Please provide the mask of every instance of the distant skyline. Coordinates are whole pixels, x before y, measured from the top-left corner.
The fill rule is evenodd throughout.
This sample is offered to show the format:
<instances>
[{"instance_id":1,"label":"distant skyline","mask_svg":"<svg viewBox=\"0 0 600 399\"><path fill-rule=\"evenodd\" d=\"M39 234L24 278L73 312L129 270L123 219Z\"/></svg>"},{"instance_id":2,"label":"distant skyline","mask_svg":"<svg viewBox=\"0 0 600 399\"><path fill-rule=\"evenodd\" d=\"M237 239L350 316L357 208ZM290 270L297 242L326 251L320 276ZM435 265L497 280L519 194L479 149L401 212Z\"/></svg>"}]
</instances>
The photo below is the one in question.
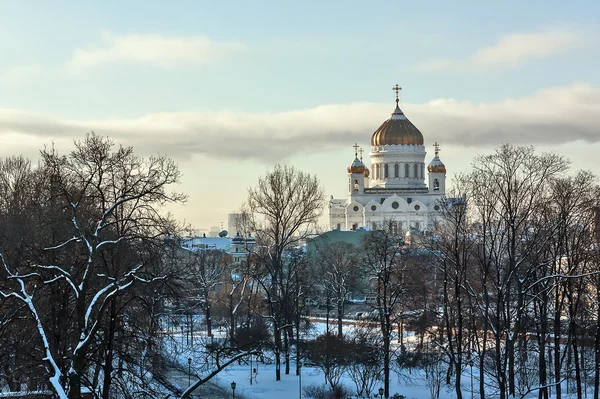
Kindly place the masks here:
<instances>
[{"instance_id":1,"label":"distant skyline","mask_svg":"<svg viewBox=\"0 0 600 399\"><path fill-rule=\"evenodd\" d=\"M393 112L395 83L403 87L400 104L409 119L422 131L430 162L435 140L442 146L441 158L448 168L449 183L455 173L467 170L474 154L489 152L503 142L536 145L540 151L553 150L571 159L574 167L596 171L600 146L600 29L597 23L600 7L597 1L579 1L570 5L556 1L454 2L342 1L287 2L283 1L237 2L182 1L170 4L159 1L98 2L0 1L0 156L22 154L35 159L40 148L53 142L63 154L90 131L113 138L117 143L134 146L138 155L166 154L178 162L184 175L178 190L190 195L187 204L170 209L176 217L198 229L227 223L227 214L236 211L246 197L246 189L278 161L318 175L328 196L346 196L346 168L352 161L355 141L368 152L370 135Z\"/></svg>"}]
</instances>

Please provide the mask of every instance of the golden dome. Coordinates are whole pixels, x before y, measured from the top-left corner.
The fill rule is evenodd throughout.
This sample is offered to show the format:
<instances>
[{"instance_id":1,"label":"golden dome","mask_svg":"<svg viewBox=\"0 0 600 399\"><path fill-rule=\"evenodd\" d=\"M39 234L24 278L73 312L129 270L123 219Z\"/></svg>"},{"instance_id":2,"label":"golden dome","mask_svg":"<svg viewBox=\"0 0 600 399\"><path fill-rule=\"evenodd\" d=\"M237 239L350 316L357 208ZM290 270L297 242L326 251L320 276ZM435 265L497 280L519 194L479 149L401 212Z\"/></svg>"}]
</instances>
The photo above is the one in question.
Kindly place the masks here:
<instances>
[{"instance_id":1,"label":"golden dome","mask_svg":"<svg viewBox=\"0 0 600 399\"><path fill-rule=\"evenodd\" d=\"M396 100L396 108L389 119L384 122L373 134L371 140L371 146L394 145L423 145L423 136L419 130L409 121L398 106L398 100Z\"/></svg>"},{"instance_id":2,"label":"golden dome","mask_svg":"<svg viewBox=\"0 0 600 399\"><path fill-rule=\"evenodd\" d=\"M434 159L430 164L428 167L428 172L433 173L442 173L446 174L446 169L444 164L440 162L439 164L434 164L432 163L436 160Z\"/></svg>"},{"instance_id":3,"label":"golden dome","mask_svg":"<svg viewBox=\"0 0 600 399\"><path fill-rule=\"evenodd\" d=\"M446 174L446 170L445 166L439 158L438 153L439 155L440 148L439 150L439 145L436 141L434 144L435 151L435 155L433 159L430 163L427 168L429 173L442 173Z\"/></svg>"},{"instance_id":4,"label":"golden dome","mask_svg":"<svg viewBox=\"0 0 600 399\"><path fill-rule=\"evenodd\" d=\"M370 173L369 169L365 167L364 173L364 177L368 178L370 174Z\"/></svg>"},{"instance_id":5,"label":"golden dome","mask_svg":"<svg viewBox=\"0 0 600 399\"><path fill-rule=\"evenodd\" d=\"M366 168L363 162L357 158L355 158L355 159L351 165L347 169L348 173L356 173L361 174L365 172Z\"/></svg>"}]
</instances>

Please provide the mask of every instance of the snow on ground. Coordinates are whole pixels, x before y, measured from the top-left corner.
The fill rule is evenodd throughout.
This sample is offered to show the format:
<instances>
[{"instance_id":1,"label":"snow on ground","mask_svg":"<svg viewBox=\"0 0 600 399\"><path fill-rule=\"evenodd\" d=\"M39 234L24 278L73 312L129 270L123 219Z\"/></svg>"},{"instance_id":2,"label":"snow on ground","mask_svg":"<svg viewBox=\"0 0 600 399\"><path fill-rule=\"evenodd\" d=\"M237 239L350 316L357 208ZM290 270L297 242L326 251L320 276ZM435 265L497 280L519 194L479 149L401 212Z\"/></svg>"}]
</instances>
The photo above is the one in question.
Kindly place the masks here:
<instances>
[{"instance_id":1,"label":"snow on ground","mask_svg":"<svg viewBox=\"0 0 600 399\"><path fill-rule=\"evenodd\" d=\"M299 398L308 399L306 395L299 396L300 380L295 374L295 364L293 364L289 375L285 375L282 368L282 377L280 381L275 381L275 365L259 364L256 380L250 386L250 368L248 364L242 365L236 365L229 367L213 379L214 383L223 387L231 392L231 382L236 382L236 398L253 399L286 399ZM430 398L430 392L424 377L424 373L418 370L413 370L410 378L404 378L401 382L395 377L391 379L390 394L399 393L409 399L415 399ZM303 387L310 385L324 384L325 382L322 372L315 368L304 366L302 370L301 382ZM450 399L456 396L453 390L449 392L444 387L440 393L440 399ZM342 378L342 382L355 394L355 384L346 376ZM382 387L382 383L375 386L375 391Z\"/></svg>"},{"instance_id":2,"label":"snow on ground","mask_svg":"<svg viewBox=\"0 0 600 399\"><path fill-rule=\"evenodd\" d=\"M233 364L214 377L211 382L231 392L231 383L236 382L235 398L243 399L276 399L309 398L303 393L300 397L300 379L295 374L295 363L292 362L289 376L284 373L285 366L282 362L281 381L275 381L275 368L274 364L257 363L256 358L253 358L252 368L256 368L257 372L252 384L250 384L250 372L251 368L247 360ZM408 399L431 398L429 386L422 370L404 370L402 376L398 377L396 373L392 373L390 391L390 397L396 393L403 395ZM180 364L187 365L188 356L192 358L191 369L196 373L201 363L200 359L204 358L201 348L198 348L200 342L209 342L205 335L197 332L195 336L195 348L189 347L186 339L182 336L175 335L175 339L166 343L168 350ZM302 386L326 384L323 374L317 367L303 366L301 382ZM311 330L303 334L302 339L313 339L325 332L325 323L315 322ZM440 394L440 399L448 399L456 397L453 388L442 387ZM355 396L356 386L348 376L343 376L341 381ZM214 332L214 338L220 340L226 337L226 329L216 328ZM464 395L469 395L470 374L466 373L463 378L465 385ZM346 333L353 329L353 325L345 325L344 329ZM374 387L375 394L383 385L382 381ZM404 339L411 340L413 333L407 333ZM476 387L478 383L476 376L472 381ZM335 324L329 327L335 332Z\"/></svg>"}]
</instances>

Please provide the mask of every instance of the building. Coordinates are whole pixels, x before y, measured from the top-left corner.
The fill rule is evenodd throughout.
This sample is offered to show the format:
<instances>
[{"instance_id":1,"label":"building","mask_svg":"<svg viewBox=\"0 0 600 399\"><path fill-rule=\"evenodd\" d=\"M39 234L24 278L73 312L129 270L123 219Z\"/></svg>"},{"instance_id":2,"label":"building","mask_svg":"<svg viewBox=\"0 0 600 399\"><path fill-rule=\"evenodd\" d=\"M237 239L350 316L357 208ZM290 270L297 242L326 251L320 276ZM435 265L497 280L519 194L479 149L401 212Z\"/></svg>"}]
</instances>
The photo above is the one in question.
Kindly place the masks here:
<instances>
[{"instance_id":1,"label":"building","mask_svg":"<svg viewBox=\"0 0 600 399\"><path fill-rule=\"evenodd\" d=\"M236 234L236 233L244 231L244 227L242 223L242 214L240 213L232 213L228 214L228 219L227 230L230 236Z\"/></svg>"},{"instance_id":2,"label":"building","mask_svg":"<svg viewBox=\"0 0 600 399\"><path fill-rule=\"evenodd\" d=\"M364 229L357 229L353 231L331 230L318 235L307 240L306 249L307 256L309 260L313 260L320 249L325 247L334 243L342 242L347 243L359 248L363 245L363 241L368 231Z\"/></svg>"},{"instance_id":3,"label":"building","mask_svg":"<svg viewBox=\"0 0 600 399\"><path fill-rule=\"evenodd\" d=\"M401 88L396 85L396 106L391 116L371 135L370 170L363 162L362 156L363 150L355 143L354 161L348 168L348 197L344 199L330 199L329 207L330 225L332 229L343 230L355 230L361 227L368 229L381 229L385 225L398 235L414 230L421 232L429 231L440 209L439 202L445 194L446 169L439 157L439 144L434 142L434 157L428 164L426 173L425 162L426 154L423 135L416 126L412 124L399 107L398 93Z\"/></svg>"},{"instance_id":4,"label":"building","mask_svg":"<svg viewBox=\"0 0 600 399\"><path fill-rule=\"evenodd\" d=\"M233 264L238 264L246 260L251 249L255 244L255 240L253 236L243 237L238 233L235 238L225 237L195 237L184 240L181 245L182 248L191 251L196 252L208 250L217 250L222 251L230 255L232 260Z\"/></svg>"}]
</instances>

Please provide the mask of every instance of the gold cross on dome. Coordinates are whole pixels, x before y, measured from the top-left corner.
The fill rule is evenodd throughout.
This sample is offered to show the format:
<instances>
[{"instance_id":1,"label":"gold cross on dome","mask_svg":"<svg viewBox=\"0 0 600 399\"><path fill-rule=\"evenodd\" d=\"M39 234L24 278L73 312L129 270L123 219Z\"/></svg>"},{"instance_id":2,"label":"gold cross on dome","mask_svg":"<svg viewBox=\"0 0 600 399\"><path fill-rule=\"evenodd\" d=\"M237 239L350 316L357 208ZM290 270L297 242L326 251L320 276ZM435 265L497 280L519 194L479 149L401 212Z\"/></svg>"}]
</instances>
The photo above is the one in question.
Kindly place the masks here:
<instances>
[{"instance_id":1,"label":"gold cross on dome","mask_svg":"<svg viewBox=\"0 0 600 399\"><path fill-rule=\"evenodd\" d=\"M435 151L435 156L438 156L438 154L440 150L439 145L436 140L436 142L433 144Z\"/></svg>"},{"instance_id":2,"label":"gold cross on dome","mask_svg":"<svg viewBox=\"0 0 600 399\"><path fill-rule=\"evenodd\" d=\"M359 147L357 143L356 142L353 146L353 147L355 150L355 157L359 156L358 155L358 149Z\"/></svg>"},{"instance_id":3,"label":"gold cross on dome","mask_svg":"<svg viewBox=\"0 0 600 399\"><path fill-rule=\"evenodd\" d=\"M396 102L400 101L399 100L399 91L403 90L402 89L397 83L394 88L393 86L393 89L396 93Z\"/></svg>"}]
</instances>

